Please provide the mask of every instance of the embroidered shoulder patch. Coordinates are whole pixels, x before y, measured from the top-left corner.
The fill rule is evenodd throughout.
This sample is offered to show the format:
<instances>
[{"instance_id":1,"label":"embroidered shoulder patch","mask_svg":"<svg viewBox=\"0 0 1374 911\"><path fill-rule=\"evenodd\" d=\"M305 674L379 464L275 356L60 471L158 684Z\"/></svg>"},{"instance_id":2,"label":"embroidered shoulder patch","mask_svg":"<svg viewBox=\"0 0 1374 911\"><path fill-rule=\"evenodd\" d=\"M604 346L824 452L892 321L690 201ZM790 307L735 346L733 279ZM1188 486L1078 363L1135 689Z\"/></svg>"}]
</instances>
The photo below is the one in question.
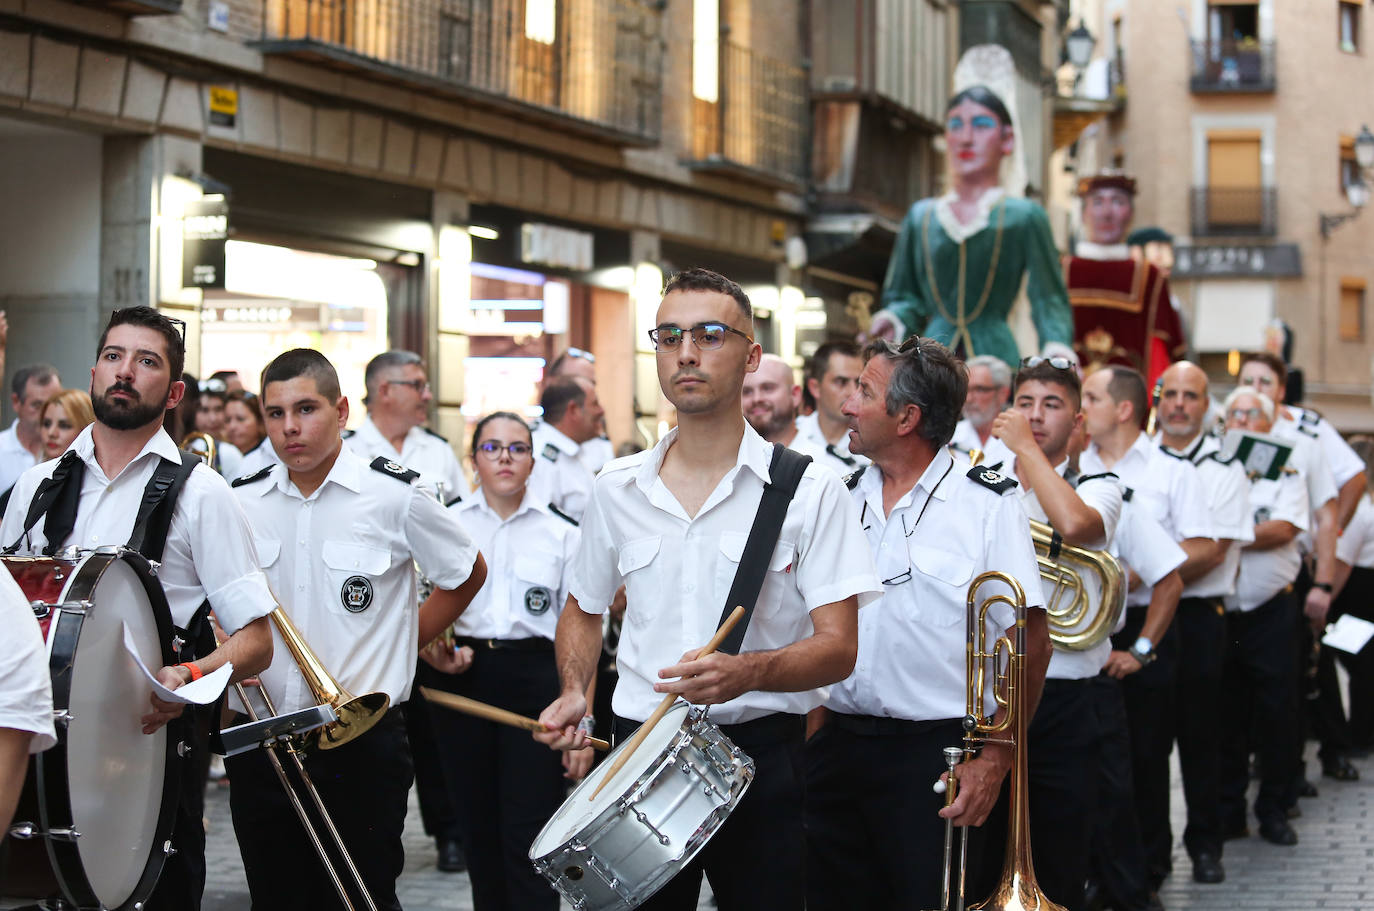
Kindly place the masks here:
<instances>
[{"instance_id":1,"label":"embroidered shoulder patch","mask_svg":"<svg viewBox=\"0 0 1374 911\"><path fill-rule=\"evenodd\" d=\"M542 457L550 461L555 462L558 460L560 453L559 449L552 443L546 443L541 452Z\"/></svg>"},{"instance_id":2,"label":"embroidered shoulder patch","mask_svg":"<svg viewBox=\"0 0 1374 911\"><path fill-rule=\"evenodd\" d=\"M420 477L420 473L383 457L378 457L369 464L372 469L395 478L409 484L413 482Z\"/></svg>"},{"instance_id":3,"label":"embroidered shoulder patch","mask_svg":"<svg viewBox=\"0 0 1374 911\"><path fill-rule=\"evenodd\" d=\"M1016 481L989 468L975 466L965 475L969 479L999 494L1004 494L1018 486Z\"/></svg>"}]
</instances>

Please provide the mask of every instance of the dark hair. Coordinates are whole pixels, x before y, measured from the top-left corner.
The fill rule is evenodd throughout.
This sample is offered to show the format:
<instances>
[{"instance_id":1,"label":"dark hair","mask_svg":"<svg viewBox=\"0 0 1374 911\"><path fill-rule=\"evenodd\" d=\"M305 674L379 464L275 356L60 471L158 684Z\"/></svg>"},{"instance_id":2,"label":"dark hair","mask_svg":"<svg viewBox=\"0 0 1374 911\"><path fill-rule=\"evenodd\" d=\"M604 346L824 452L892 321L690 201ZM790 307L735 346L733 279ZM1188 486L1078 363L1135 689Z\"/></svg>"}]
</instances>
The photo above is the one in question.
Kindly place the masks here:
<instances>
[{"instance_id":1,"label":"dark hair","mask_svg":"<svg viewBox=\"0 0 1374 911\"><path fill-rule=\"evenodd\" d=\"M498 411L489 414L479 419L474 428L469 453L475 455L484 429L489 422L498 419L509 420L519 424L525 431L532 444L532 433L528 424L521 416L509 411Z\"/></svg>"},{"instance_id":2,"label":"dark hair","mask_svg":"<svg viewBox=\"0 0 1374 911\"><path fill-rule=\"evenodd\" d=\"M1107 391L1114 402L1129 401L1132 406L1134 419L1143 424L1148 414L1149 404L1149 396L1144 378L1140 372L1124 365L1110 364L1100 368L1110 372L1111 377L1108 383Z\"/></svg>"},{"instance_id":3,"label":"dark hair","mask_svg":"<svg viewBox=\"0 0 1374 911\"><path fill-rule=\"evenodd\" d=\"M544 422L553 425L562 420L571 404L583 405L586 400L586 390L577 377L553 377L545 386L541 394L540 399Z\"/></svg>"},{"instance_id":4,"label":"dark hair","mask_svg":"<svg viewBox=\"0 0 1374 911\"><path fill-rule=\"evenodd\" d=\"M966 365L946 347L933 339L913 336L899 347L883 339L873 340L863 351L865 363L875 356L885 357L892 365L893 370L888 383L885 400L886 412L891 416L907 405L916 405L922 410L917 435L933 447L942 447L948 443L961 416L962 407L967 395L968 374Z\"/></svg>"},{"instance_id":5,"label":"dark hair","mask_svg":"<svg viewBox=\"0 0 1374 911\"><path fill-rule=\"evenodd\" d=\"M27 385L32 381L43 385L52 379L57 379L58 373L55 367L46 363L36 363L18 368L11 377L11 390L14 396L22 401L25 397Z\"/></svg>"},{"instance_id":6,"label":"dark hair","mask_svg":"<svg viewBox=\"0 0 1374 911\"><path fill-rule=\"evenodd\" d=\"M738 284L715 272L703 268L693 267L674 274L667 282L663 290L663 297L674 291L708 291L724 294L733 298L744 318L752 324L753 316L752 306L747 295Z\"/></svg>"},{"instance_id":7,"label":"dark hair","mask_svg":"<svg viewBox=\"0 0 1374 911\"><path fill-rule=\"evenodd\" d=\"M265 421L260 400L258 396L246 390L240 389L227 394L226 403L236 402L245 406L255 418L259 429L265 434Z\"/></svg>"},{"instance_id":8,"label":"dark hair","mask_svg":"<svg viewBox=\"0 0 1374 911\"><path fill-rule=\"evenodd\" d=\"M210 378L227 382L230 377L238 376L238 370L219 370L211 374Z\"/></svg>"},{"instance_id":9,"label":"dark hair","mask_svg":"<svg viewBox=\"0 0 1374 911\"><path fill-rule=\"evenodd\" d=\"M997 117L1002 127L1009 127L1013 124L1010 115L1003 101L987 87L980 85L973 85L952 96L946 106L946 113L966 100L987 108Z\"/></svg>"},{"instance_id":10,"label":"dark hair","mask_svg":"<svg viewBox=\"0 0 1374 911\"><path fill-rule=\"evenodd\" d=\"M1257 362L1267 367L1275 373L1279 386L1287 387L1288 368L1281 358L1268 351L1261 351L1245 355L1241 363L1241 368L1252 362Z\"/></svg>"},{"instance_id":11,"label":"dark hair","mask_svg":"<svg viewBox=\"0 0 1374 911\"><path fill-rule=\"evenodd\" d=\"M185 322L171 319L156 309L144 305L114 310L100 336L97 348L97 357L104 348L110 331L117 326L128 325L151 329L163 336L170 375L174 382L182 376L184 369L185 352L183 335Z\"/></svg>"},{"instance_id":12,"label":"dark hair","mask_svg":"<svg viewBox=\"0 0 1374 911\"><path fill-rule=\"evenodd\" d=\"M860 357L862 353L858 345L851 341L843 340L837 340L824 343L818 347L806 364L804 374L806 379L815 379L820 383L828 370L832 357L837 354L850 357Z\"/></svg>"},{"instance_id":13,"label":"dark hair","mask_svg":"<svg viewBox=\"0 0 1374 911\"><path fill-rule=\"evenodd\" d=\"M1075 368L1061 369L1053 366L1046 360L1034 366L1019 368L1014 377L1013 398L1023 383L1034 381L1058 385L1069 393L1076 411L1081 403L1081 384Z\"/></svg>"},{"instance_id":14,"label":"dark hair","mask_svg":"<svg viewBox=\"0 0 1374 911\"><path fill-rule=\"evenodd\" d=\"M313 379L320 394L332 403L337 403L342 395L336 370L330 361L321 353L313 349L297 348L281 353L265 367L261 375L260 387L265 395L269 383L283 382L302 377Z\"/></svg>"}]
</instances>

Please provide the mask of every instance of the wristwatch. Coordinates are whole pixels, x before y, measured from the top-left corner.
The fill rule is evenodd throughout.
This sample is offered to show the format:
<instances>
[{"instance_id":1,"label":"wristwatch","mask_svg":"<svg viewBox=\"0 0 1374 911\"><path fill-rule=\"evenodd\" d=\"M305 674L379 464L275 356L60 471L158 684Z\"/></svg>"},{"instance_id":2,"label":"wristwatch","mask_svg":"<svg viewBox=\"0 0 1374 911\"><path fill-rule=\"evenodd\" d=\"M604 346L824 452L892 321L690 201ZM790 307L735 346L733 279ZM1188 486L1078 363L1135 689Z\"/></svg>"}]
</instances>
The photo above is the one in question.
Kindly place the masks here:
<instances>
[{"instance_id":1,"label":"wristwatch","mask_svg":"<svg viewBox=\"0 0 1374 911\"><path fill-rule=\"evenodd\" d=\"M1154 662L1157 658L1153 644L1147 637L1141 636L1136 641L1132 647L1127 652L1144 667Z\"/></svg>"},{"instance_id":2,"label":"wristwatch","mask_svg":"<svg viewBox=\"0 0 1374 911\"><path fill-rule=\"evenodd\" d=\"M1332 594L1334 589L1332 583L1326 582L1314 582L1312 586L1313 588L1323 590L1328 594Z\"/></svg>"}]
</instances>

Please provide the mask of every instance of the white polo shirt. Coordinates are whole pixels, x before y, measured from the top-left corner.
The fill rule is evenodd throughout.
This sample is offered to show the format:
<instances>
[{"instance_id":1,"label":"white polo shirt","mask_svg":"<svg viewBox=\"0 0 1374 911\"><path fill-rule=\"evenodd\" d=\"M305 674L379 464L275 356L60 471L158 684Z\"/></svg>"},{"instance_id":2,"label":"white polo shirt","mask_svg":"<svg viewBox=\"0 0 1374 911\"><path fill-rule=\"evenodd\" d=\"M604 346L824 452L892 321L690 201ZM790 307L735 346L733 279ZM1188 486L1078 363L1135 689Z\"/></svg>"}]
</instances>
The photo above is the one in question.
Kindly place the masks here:
<instances>
[{"instance_id":1,"label":"white polo shirt","mask_svg":"<svg viewBox=\"0 0 1374 911\"><path fill-rule=\"evenodd\" d=\"M1081 476L1074 490L1082 501L1101 516L1105 533L1103 537L1086 545L1089 550L1106 550L1114 539L1123 508L1122 491L1114 476ZM1109 640L1105 639L1091 649L1075 650L1057 646L1053 650L1046 675L1047 679L1086 679L1096 676L1110 655L1111 645ZM1020 484L1015 491L1028 517L1048 524L1049 520L1034 491L1027 490L1016 475L1014 460L1005 474ZM1069 464L1067 458L1054 468L1060 476L1064 476ZM1045 586L1047 595L1050 586Z\"/></svg>"},{"instance_id":2,"label":"white polo shirt","mask_svg":"<svg viewBox=\"0 0 1374 911\"><path fill-rule=\"evenodd\" d=\"M966 710L965 652L968 590L974 578L990 569L1009 573L1021 584L1029 607L1043 607L1039 573L1026 515L1017 496L1000 493L969 477L970 465L953 459L942 446L915 486L884 515L881 470L874 465L866 469L851 492L884 589L884 597L859 613L859 656L852 676L831 688L826 706L837 712L921 721L962 718ZM1011 609L989 610L988 636L996 637L1014 622ZM988 583L979 589L980 599L1008 590L1002 583ZM999 474L979 468L977 473L1001 480ZM992 707L990 679L986 704ZM849 565L832 558L832 566Z\"/></svg>"},{"instance_id":3,"label":"white polo shirt","mask_svg":"<svg viewBox=\"0 0 1374 911\"><path fill-rule=\"evenodd\" d=\"M594 475L579 458L581 446L566 435L545 421L532 431L534 465L528 485L530 492L544 504L551 503L576 520L581 520L591 496Z\"/></svg>"},{"instance_id":4,"label":"white polo shirt","mask_svg":"<svg viewBox=\"0 0 1374 911\"><path fill-rule=\"evenodd\" d=\"M1281 547L1264 550L1246 549L1242 553L1235 594L1226 599L1227 610L1246 612L1261 606L1295 580L1301 567L1302 556L1299 541L1296 537ZM1310 513L1305 482L1301 475L1285 473L1277 480L1258 479L1251 484L1250 501L1253 525L1272 520L1285 520L1297 527L1300 532L1307 530Z\"/></svg>"},{"instance_id":5,"label":"white polo shirt","mask_svg":"<svg viewBox=\"0 0 1374 911\"><path fill-rule=\"evenodd\" d=\"M580 537L577 526L551 512L545 503L527 493L514 515L502 520L490 506L480 485L471 495L450 508L488 561L488 579L453 627L458 635L476 638L517 639L536 637L554 639L558 618L566 602L568 573Z\"/></svg>"},{"instance_id":6,"label":"white polo shirt","mask_svg":"<svg viewBox=\"0 0 1374 911\"><path fill-rule=\"evenodd\" d=\"M386 692L394 706L408 699L418 651L418 617L415 563L438 588L455 589L469 577L479 551L451 511L442 507L429 489L378 469L344 446L324 482L307 498L303 498L282 464L273 465L265 476L233 488L255 531L263 567L284 609L330 673L352 693ZM274 629L275 647L271 668L260 674L280 713L315 704L297 665Z\"/></svg>"},{"instance_id":7,"label":"white polo shirt","mask_svg":"<svg viewBox=\"0 0 1374 911\"><path fill-rule=\"evenodd\" d=\"M1353 517L1337 541L1336 557L1351 567L1374 568L1374 502L1366 492L1360 499Z\"/></svg>"},{"instance_id":8,"label":"white polo shirt","mask_svg":"<svg viewBox=\"0 0 1374 911\"><path fill-rule=\"evenodd\" d=\"M251 528L225 480L202 463L191 472L176 503L158 578L166 596L174 624L185 627L207 597L220 625L231 634L250 622L269 613L276 606L259 565ZM159 429L130 463L114 478L107 478L95 457L91 425L82 430L71 446L85 464L79 508L72 534L61 544L88 549L128 543L146 485L162 458L179 462L179 450L165 431ZM17 483L0 527L0 546L7 547L20 538L26 513L39 484L51 476L59 460L51 460L26 471ZM47 544L41 519L20 544L19 554L40 554Z\"/></svg>"},{"instance_id":9,"label":"white polo shirt","mask_svg":"<svg viewBox=\"0 0 1374 911\"><path fill-rule=\"evenodd\" d=\"M7 490L16 482L21 474L38 463L38 459L19 442L17 435L18 420L16 418L12 425L0 433L0 492Z\"/></svg>"},{"instance_id":10,"label":"white polo shirt","mask_svg":"<svg viewBox=\"0 0 1374 911\"><path fill-rule=\"evenodd\" d=\"M447 440L432 431L420 426L412 427L403 440L402 450L398 452L376 427L369 415L354 433L345 436L346 446L368 462L380 456L420 473L419 483L428 486L433 490L438 483L443 484L442 499L446 504L458 497L467 495L470 489L455 452Z\"/></svg>"},{"instance_id":11,"label":"white polo shirt","mask_svg":"<svg viewBox=\"0 0 1374 911\"><path fill-rule=\"evenodd\" d=\"M619 681L612 702L617 716L644 721L662 699L652 688L660 670L678 663L685 652L706 645L718 626L769 472L773 448L746 424L735 462L694 516L689 516L658 476L663 457L680 432L672 429L653 449L610 462L596 478L592 500L581 523L582 540L573 564L570 589L584 612L604 614L621 583L627 587L627 608L617 654ZM790 504L741 651L775 650L812 635L811 610L857 595L862 606L881 592L857 518L857 510L836 474L810 463ZM776 712L805 713L823 701L825 688L797 693L751 692L710 709L712 720L736 724Z\"/></svg>"},{"instance_id":12,"label":"white polo shirt","mask_svg":"<svg viewBox=\"0 0 1374 911\"><path fill-rule=\"evenodd\" d=\"M29 753L36 753L51 747L56 741L53 717L53 701L46 645L28 600L9 572L0 572L0 629L4 630L5 647L0 650L0 727L34 734L29 746Z\"/></svg>"},{"instance_id":13,"label":"white polo shirt","mask_svg":"<svg viewBox=\"0 0 1374 911\"><path fill-rule=\"evenodd\" d=\"M1243 467L1238 461L1222 462L1219 457L1220 441L1212 435L1202 433L1184 452L1178 452L1160 444L1160 449L1164 454L1187 460L1196 470L1206 496L1213 525L1213 536L1216 540L1235 542L1228 545L1222 563L1204 575L1185 585L1182 598L1221 598L1234 592L1242 547L1254 540L1253 523L1249 506L1249 482Z\"/></svg>"},{"instance_id":14,"label":"white polo shirt","mask_svg":"<svg viewBox=\"0 0 1374 911\"><path fill-rule=\"evenodd\" d=\"M848 433L843 434L838 442L831 444L827 441L819 426L819 415L814 412L809 415L800 416L796 419L797 435L790 447L799 452L811 455L816 462L830 469L841 477L845 477L860 467L870 464L870 460L864 456L850 452Z\"/></svg>"}]
</instances>

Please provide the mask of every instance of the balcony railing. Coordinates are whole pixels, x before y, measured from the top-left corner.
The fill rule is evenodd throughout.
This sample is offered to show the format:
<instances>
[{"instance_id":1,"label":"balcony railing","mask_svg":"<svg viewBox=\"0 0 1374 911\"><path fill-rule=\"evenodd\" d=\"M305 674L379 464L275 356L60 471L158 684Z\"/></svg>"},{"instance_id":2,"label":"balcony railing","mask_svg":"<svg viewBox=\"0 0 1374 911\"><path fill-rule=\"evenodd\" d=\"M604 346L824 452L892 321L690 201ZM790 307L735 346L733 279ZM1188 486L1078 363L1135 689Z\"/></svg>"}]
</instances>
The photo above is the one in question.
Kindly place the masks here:
<instances>
[{"instance_id":1,"label":"balcony railing","mask_svg":"<svg viewBox=\"0 0 1374 911\"><path fill-rule=\"evenodd\" d=\"M82 5L109 10L131 16L172 14L180 12L182 8L182 0L78 0Z\"/></svg>"},{"instance_id":2,"label":"balcony railing","mask_svg":"<svg viewBox=\"0 0 1374 911\"><path fill-rule=\"evenodd\" d=\"M626 143L654 143L660 132L662 46L660 5L646 0L263 0L263 34L253 46L265 53L287 55L341 68L363 70L398 82L427 87L526 115L535 113Z\"/></svg>"},{"instance_id":3,"label":"balcony railing","mask_svg":"<svg viewBox=\"0 0 1374 911\"><path fill-rule=\"evenodd\" d=\"M801 185L805 177L809 108L806 73L803 68L758 54L749 49L727 42L720 42L718 92L714 102L693 96L690 166L702 170L743 173L787 186Z\"/></svg>"},{"instance_id":4,"label":"balcony railing","mask_svg":"<svg viewBox=\"0 0 1374 911\"><path fill-rule=\"evenodd\" d=\"M1191 212L1192 216L1191 234L1196 237L1223 236L1272 236L1276 234L1277 224L1276 189L1271 187L1255 188L1228 188L1203 186L1192 188Z\"/></svg>"},{"instance_id":5,"label":"balcony railing","mask_svg":"<svg viewBox=\"0 0 1374 911\"><path fill-rule=\"evenodd\" d=\"M1261 42L1253 39L1229 40L1195 40L1191 42L1191 90L1196 93L1227 92L1267 93L1275 91L1276 83L1275 42L1269 41Z\"/></svg>"}]
</instances>

